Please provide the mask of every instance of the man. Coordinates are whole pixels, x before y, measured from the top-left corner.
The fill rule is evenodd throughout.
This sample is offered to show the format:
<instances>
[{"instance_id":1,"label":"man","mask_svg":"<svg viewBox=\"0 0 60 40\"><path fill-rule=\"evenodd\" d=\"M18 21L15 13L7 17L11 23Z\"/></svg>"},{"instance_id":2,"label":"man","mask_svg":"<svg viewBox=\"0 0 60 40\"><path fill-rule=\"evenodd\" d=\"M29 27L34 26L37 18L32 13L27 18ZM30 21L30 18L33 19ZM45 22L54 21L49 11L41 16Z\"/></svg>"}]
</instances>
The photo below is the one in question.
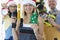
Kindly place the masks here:
<instances>
[{"instance_id":1,"label":"man","mask_svg":"<svg viewBox=\"0 0 60 40\"><path fill-rule=\"evenodd\" d=\"M59 12L56 8L57 3L56 0L48 0L50 9L51 9L50 14L54 14L56 17L56 19L55 20L51 18L48 19L49 22L55 27L59 30L60 30L60 10Z\"/></svg>"}]
</instances>

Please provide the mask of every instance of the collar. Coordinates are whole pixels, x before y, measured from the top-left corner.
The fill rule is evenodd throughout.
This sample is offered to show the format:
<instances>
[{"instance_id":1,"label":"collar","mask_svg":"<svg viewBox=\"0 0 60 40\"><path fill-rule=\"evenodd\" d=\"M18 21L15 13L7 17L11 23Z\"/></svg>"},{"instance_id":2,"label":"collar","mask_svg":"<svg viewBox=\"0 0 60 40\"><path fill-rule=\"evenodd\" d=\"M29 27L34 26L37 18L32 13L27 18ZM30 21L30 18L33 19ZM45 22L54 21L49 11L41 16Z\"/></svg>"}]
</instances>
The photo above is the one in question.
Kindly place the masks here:
<instances>
[{"instance_id":1,"label":"collar","mask_svg":"<svg viewBox=\"0 0 60 40\"><path fill-rule=\"evenodd\" d=\"M53 13L57 11L56 7L55 9L50 10L49 13Z\"/></svg>"},{"instance_id":2,"label":"collar","mask_svg":"<svg viewBox=\"0 0 60 40\"><path fill-rule=\"evenodd\" d=\"M58 10L56 8L51 10L52 12L56 12Z\"/></svg>"}]
</instances>

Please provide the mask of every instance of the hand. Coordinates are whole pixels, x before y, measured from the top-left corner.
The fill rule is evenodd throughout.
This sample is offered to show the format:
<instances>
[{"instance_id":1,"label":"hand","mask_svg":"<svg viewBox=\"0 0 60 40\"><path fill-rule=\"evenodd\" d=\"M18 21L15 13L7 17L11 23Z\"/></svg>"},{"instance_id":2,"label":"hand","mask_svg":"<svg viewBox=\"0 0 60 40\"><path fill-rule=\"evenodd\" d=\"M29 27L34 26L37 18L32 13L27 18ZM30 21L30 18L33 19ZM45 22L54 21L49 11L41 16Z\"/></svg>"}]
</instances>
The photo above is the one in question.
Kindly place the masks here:
<instances>
[{"instance_id":1,"label":"hand","mask_svg":"<svg viewBox=\"0 0 60 40\"><path fill-rule=\"evenodd\" d=\"M11 20L12 23L15 23L16 22L16 18L14 17L12 17Z\"/></svg>"},{"instance_id":2,"label":"hand","mask_svg":"<svg viewBox=\"0 0 60 40\"><path fill-rule=\"evenodd\" d=\"M31 27L32 28L34 32L38 32L38 25L36 24L32 24Z\"/></svg>"},{"instance_id":3,"label":"hand","mask_svg":"<svg viewBox=\"0 0 60 40\"><path fill-rule=\"evenodd\" d=\"M38 40L43 40L43 35L40 34L38 28L39 26L36 24L32 24L31 27L32 28L37 39ZM42 32L42 34L43 34L43 33Z\"/></svg>"},{"instance_id":4,"label":"hand","mask_svg":"<svg viewBox=\"0 0 60 40\"><path fill-rule=\"evenodd\" d=\"M48 21L50 23L53 25L55 23L54 20L55 19L49 18Z\"/></svg>"}]
</instances>

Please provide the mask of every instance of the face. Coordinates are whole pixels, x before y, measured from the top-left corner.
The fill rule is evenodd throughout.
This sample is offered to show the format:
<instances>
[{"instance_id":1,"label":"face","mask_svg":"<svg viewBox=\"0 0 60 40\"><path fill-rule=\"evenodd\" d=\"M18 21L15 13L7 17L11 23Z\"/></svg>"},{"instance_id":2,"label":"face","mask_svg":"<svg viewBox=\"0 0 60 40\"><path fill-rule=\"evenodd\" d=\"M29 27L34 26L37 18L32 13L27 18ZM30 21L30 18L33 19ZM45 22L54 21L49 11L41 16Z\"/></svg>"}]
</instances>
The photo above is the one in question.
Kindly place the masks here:
<instances>
[{"instance_id":1,"label":"face","mask_svg":"<svg viewBox=\"0 0 60 40\"><path fill-rule=\"evenodd\" d=\"M56 7L56 0L48 0L49 4L49 6L52 10L53 9Z\"/></svg>"},{"instance_id":2,"label":"face","mask_svg":"<svg viewBox=\"0 0 60 40\"><path fill-rule=\"evenodd\" d=\"M27 4L25 5L24 6L24 11L27 13L32 13L32 12L34 8L35 7L31 4Z\"/></svg>"},{"instance_id":3,"label":"face","mask_svg":"<svg viewBox=\"0 0 60 40\"><path fill-rule=\"evenodd\" d=\"M13 4L12 3L9 7L9 9L11 13L17 10L17 5Z\"/></svg>"}]
</instances>

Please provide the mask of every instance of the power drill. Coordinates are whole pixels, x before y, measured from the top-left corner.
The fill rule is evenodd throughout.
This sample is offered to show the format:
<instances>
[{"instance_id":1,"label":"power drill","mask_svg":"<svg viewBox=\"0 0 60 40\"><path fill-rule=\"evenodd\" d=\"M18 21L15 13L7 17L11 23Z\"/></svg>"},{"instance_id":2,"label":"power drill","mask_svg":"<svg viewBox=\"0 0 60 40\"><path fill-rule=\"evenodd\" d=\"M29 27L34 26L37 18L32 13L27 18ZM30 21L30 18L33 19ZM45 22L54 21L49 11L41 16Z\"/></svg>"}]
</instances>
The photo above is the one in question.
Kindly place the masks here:
<instances>
[{"instance_id":1,"label":"power drill","mask_svg":"<svg viewBox=\"0 0 60 40\"><path fill-rule=\"evenodd\" d=\"M56 15L51 14L47 14L47 18L51 18L55 20L56 19ZM47 19L46 19L44 23L45 24L50 27L53 27L53 25L49 23Z\"/></svg>"}]
</instances>

